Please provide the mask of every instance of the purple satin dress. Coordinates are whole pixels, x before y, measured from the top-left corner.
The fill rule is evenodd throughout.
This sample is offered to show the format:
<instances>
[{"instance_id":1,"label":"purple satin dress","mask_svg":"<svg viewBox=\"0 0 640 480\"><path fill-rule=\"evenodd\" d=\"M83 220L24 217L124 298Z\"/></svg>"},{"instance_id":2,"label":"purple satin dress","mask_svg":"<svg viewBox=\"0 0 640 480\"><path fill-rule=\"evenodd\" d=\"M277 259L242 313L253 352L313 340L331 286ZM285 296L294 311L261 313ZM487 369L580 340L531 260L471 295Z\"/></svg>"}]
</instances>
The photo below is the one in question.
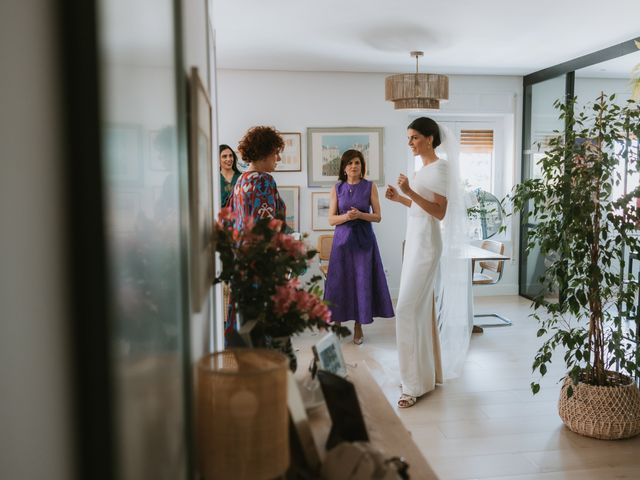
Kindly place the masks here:
<instances>
[{"instance_id":1,"label":"purple satin dress","mask_svg":"<svg viewBox=\"0 0 640 480\"><path fill-rule=\"evenodd\" d=\"M329 263L329 268L325 285L324 299L328 301L334 322L342 322L354 320L361 324L373 323L373 317L390 318L394 316L393 308L379 251L371 223L363 220L352 220L336 226ZM338 214L345 214L352 206L363 212L370 212L372 183L363 179L359 183L351 185L345 182L339 182L336 186L338 205Z\"/></svg>"}]
</instances>

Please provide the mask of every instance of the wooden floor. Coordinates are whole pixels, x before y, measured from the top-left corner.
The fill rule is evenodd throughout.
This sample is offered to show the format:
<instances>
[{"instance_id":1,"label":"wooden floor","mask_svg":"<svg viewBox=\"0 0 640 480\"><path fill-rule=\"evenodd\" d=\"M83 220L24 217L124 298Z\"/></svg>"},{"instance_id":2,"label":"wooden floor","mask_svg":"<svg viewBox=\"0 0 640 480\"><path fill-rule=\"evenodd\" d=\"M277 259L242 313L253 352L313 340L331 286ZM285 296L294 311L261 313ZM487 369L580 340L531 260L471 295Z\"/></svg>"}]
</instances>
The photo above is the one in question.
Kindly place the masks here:
<instances>
[{"instance_id":1,"label":"wooden floor","mask_svg":"<svg viewBox=\"0 0 640 480\"><path fill-rule=\"evenodd\" d=\"M533 397L530 390L532 359L540 341L536 336L537 326L528 316L530 301L517 296L477 297L475 304L476 313L495 312L512 319L513 327L485 328L484 333L473 335L463 375L459 378L448 382L420 399L413 408L397 409L396 402L400 392L394 320L379 319L364 328L365 342L360 346L353 345L350 338L343 340L343 351L347 364L365 360L385 394L412 435L440 479L465 479L488 478L513 479L577 479L584 480L625 479L640 479L640 436L630 440L604 441L587 438L573 433L563 426L556 409L559 390L558 380L563 374L561 355L541 383L541 391ZM308 334L295 341L297 348L306 348L319 337Z\"/></svg>"}]
</instances>

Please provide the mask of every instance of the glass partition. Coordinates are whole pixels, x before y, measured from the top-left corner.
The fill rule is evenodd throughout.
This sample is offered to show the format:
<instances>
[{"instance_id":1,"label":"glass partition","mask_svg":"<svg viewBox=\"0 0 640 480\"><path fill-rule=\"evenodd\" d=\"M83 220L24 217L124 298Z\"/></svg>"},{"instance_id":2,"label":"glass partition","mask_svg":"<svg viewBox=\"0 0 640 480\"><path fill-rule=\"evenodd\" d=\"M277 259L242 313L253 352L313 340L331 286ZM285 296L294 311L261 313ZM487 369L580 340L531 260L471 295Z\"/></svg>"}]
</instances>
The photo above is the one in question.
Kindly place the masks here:
<instances>
[{"instance_id":1,"label":"glass partition","mask_svg":"<svg viewBox=\"0 0 640 480\"><path fill-rule=\"evenodd\" d=\"M177 71L174 29L174 2L170 0L145 1L137 0L99 1L99 51L103 113L101 121L107 248L110 286L109 313L111 362L114 390L112 401L115 424L116 477L124 479L154 478L172 480L187 478L188 462L186 410L189 396L185 391L182 328L185 321L180 252L181 236L178 155ZM91 322L91 314L87 311L87 322Z\"/></svg>"},{"instance_id":2,"label":"glass partition","mask_svg":"<svg viewBox=\"0 0 640 480\"><path fill-rule=\"evenodd\" d=\"M637 47L637 39L633 39L530 74L524 77L522 180L534 178L540 174L536 166L537 161L544 156L545 145L554 130L563 131L564 127L563 121L558 119L559 112L552 107L556 99L577 96L577 110L593 102L602 91L609 95L616 93L616 103L624 104L631 95L631 78L633 68L640 63L640 51ZM531 298L541 292L540 277L544 268L545 260L537 249L527 253L525 249L528 239L527 234L531 227L535 225L535 219L530 219L531 224L521 224L520 235L520 247L519 294ZM617 194L628 191L640 181L638 177L638 136L640 132L629 132L629 137L618 145L621 181ZM629 166L634 167L635 161L635 172L630 174L626 172Z\"/></svg>"},{"instance_id":3,"label":"glass partition","mask_svg":"<svg viewBox=\"0 0 640 480\"><path fill-rule=\"evenodd\" d=\"M582 106L589 102L593 102L602 91L608 95L616 94L618 104L624 104L631 95L631 86L630 77L634 66L640 64L640 49L636 52L632 53L616 58L575 70L575 79L574 94L578 100L577 107Z\"/></svg>"},{"instance_id":4,"label":"glass partition","mask_svg":"<svg viewBox=\"0 0 640 480\"><path fill-rule=\"evenodd\" d=\"M630 79L631 73L636 65L640 64L640 51L610 60L598 63L575 71L575 94L577 98L577 108L590 107L602 93L610 96L615 94L615 103L622 106L632 96L632 87ZM621 138L617 143L615 152L618 159L617 170L620 178L620 182L611 193L612 197L619 197L636 188L640 181L640 174L638 170L638 138L640 132L627 132L627 138ZM633 268L634 264L627 258L628 268ZM620 265L613 265L612 267L619 270Z\"/></svg>"},{"instance_id":5,"label":"glass partition","mask_svg":"<svg viewBox=\"0 0 640 480\"><path fill-rule=\"evenodd\" d=\"M539 177L540 173L538 162L544 155L548 140L554 135L554 131L564 132L564 122L558 118L560 113L552 106L557 99L565 99L566 75L560 76L525 87L525 97L522 180ZM528 241L528 232L535 224L535 218L529 218L530 223L521 225L520 256L520 268L519 272L520 294L528 297L532 297L540 293L542 287L540 282L540 278L545 268L545 259L537 247L530 252L526 252L525 247Z\"/></svg>"}]
</instances>

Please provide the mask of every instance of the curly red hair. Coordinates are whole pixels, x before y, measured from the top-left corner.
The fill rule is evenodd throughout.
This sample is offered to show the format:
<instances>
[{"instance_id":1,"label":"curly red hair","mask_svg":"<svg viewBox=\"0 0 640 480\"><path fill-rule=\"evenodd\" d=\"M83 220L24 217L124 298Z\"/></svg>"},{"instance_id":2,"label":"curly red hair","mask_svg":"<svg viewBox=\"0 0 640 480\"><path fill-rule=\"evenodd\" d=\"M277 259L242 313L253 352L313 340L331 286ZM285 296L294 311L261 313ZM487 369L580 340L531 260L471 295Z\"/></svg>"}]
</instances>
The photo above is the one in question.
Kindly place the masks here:
<instances>
[{"instance_id":1,"label":"curly red hair","mask_svg":"<svg viewBox=\"0 0 640 480\"><path fill-rule=\"evenodd\" d=\"M239 143L238 149L244 161L249 162L260 160L268 156L280 151L284 148L284 142L281 136L277 130L271 127L265 126L256 126L249 129Z\"/></svg>"}]
</instances>

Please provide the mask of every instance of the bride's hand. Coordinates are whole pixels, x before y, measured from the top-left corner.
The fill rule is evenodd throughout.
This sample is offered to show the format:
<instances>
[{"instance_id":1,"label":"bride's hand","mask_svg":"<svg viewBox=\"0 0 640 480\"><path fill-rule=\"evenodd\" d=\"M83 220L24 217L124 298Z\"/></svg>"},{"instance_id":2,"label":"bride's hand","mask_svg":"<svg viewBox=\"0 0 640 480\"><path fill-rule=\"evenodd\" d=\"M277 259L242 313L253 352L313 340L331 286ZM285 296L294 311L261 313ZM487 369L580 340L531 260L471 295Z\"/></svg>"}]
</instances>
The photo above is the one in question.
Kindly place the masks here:
<instances>
[{"instance_id":1,"label":"bride's hand","mask_svg":"<svg viewBox=\"0 0 640 480\"><path fill-rule=\"evenodd\" d=\"M399 194L396 189L392 186L387 184L387 188L385 194L385 198L386 198L392 201L398 201L399 199Z\"/></svg>"},{"instance_id":2,"label":"bride's hand","mask_svg":"<svg viewBox=\"0 0 640 480\"><path fill-rule=\"evenodd\" d=\"M397 182L400 189L403 193L408 194L411 190L410 186L409 181L406 175L402 174L400 174L398 178L398 182Z\"/></svg>"}]
</instances>

